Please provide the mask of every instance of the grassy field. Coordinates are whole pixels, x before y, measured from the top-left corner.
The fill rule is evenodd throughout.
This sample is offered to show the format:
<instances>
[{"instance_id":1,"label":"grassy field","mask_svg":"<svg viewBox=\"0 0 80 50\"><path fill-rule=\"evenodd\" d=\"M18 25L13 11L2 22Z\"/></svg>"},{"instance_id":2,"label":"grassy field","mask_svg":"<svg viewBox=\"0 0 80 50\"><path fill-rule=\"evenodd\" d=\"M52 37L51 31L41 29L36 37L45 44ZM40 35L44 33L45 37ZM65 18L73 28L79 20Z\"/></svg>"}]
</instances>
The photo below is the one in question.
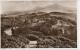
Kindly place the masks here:
<instances>
[{"instance_id":1,"label":"grassy field","mask_svg":"<svg viewBox=\"0 0 80 50\"><path fill-rule=\"evenodd\" d=\"M37 45L36 43L37 46L33 48L76 48L77 46L77 27L76 20L72 20L70 18L74 15L70 14L72 15L69 14L61 13L60 12L56 14L56 12L52 12L54 13L49 13L39 14L35 13L29 14L18 15L12 16L14 15L10 16L12 15L9 16L9 14L6 18L4 15L1 17L1 47L4 48L27 48L26 44L27 45L28 45L30 41L37 41ZM12 31L12 35L10 36L8 35L3 31L9 28L16 27L16 26L20 28L15 29ZM58 23L59 20L59 25ZM67 17L68 15L68 19Z\"/></svg>"}]
</instances>

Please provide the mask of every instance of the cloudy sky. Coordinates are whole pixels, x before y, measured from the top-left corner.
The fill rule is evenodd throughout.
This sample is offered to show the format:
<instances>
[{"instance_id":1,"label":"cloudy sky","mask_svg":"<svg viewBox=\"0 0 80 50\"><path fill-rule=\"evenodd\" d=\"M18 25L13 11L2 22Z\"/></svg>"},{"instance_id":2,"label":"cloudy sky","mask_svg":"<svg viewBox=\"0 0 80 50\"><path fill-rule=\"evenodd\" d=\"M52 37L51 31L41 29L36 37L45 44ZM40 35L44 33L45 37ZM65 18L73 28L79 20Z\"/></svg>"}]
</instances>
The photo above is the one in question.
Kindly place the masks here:
<instances>
[{"instance_id":1,"label":"cloudy sky","mask_svg":"<svg viewBox=\"0 0 80 50\"><path fill-rule=\"evenodd\" d=\"M70 7L68 8L75 9L76 7L76 0L40 0L36 1L38 0L34 1L30 0L28 1L3 1L1 2L2 8L2 13L4 13L16 11L26 11L34 9L37 7L43 7L56 4L59 4L65 7Z\"/></svg>"}]
</instances>

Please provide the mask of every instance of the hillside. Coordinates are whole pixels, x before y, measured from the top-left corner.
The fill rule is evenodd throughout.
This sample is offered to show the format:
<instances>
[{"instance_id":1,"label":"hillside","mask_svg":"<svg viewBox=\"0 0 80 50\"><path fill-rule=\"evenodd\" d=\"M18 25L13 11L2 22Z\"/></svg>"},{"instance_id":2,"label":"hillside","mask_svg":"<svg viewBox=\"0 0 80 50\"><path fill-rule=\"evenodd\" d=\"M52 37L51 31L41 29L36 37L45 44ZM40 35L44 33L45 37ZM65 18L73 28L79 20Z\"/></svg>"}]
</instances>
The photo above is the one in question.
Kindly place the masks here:
<instances>
[{"instance_id":1,"label":"hillside","mask_svg":"<svg viewBox=\"0 0 80 50\"><path fill-rule=\"evenodd\" d=\"M72 17L72 13L55 12L49 12L51 13L43 12L37 12L39 13L35 12L37 13L29 13L31 14L24 13L20 15L10 15L6 17L5 16L1 17L1 42L2 46L0 47L5 48L28 48L27 45L29 45L30 41L37 41L37 44L34 45L36 46L32 48L76 48L77 46L77 34L76 30L77 32L76 28L77 24L76 26L76 22L75 20L71 20L73 16ZM6 29L12 28L15 27L15 29L12 30L12 35L9 35L4 32ZM71 19L69 18L66 17L71 17ZM19 28L16 28L17 26Z\"/></svg>"}]
</instances>

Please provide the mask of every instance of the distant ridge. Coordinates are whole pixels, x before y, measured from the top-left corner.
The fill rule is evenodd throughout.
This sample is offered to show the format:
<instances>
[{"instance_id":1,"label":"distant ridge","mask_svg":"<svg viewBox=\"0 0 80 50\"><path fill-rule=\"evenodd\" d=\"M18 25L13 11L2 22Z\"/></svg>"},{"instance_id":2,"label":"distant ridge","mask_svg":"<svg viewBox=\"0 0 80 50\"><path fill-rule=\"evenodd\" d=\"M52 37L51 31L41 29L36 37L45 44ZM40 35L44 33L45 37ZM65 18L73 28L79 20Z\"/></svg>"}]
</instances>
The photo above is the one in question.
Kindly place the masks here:
<instances>
[{"instance_id":1,"label":"distant ridge","mask_svg":"<svg viewBox=\"0 0 80 50\"><path fill-rule=\"evenodd\" d=\"M6 13L9 14L15 14L13 15L17 14L21 13L19 14L24 13L33 13L44 12L48 13L53 12L57 12L70 13L76 13L76 10L71 9L68 7L63 6L57 3L58 4L54 3L56 4L46 6L44 7L40 7L38 6L32 9L33 10L26 11L26 10L22 12L23 11L18 11L17 13L17 11Z\"/></svg>"},{"instance_id":2,"label":"distant ridge","mask_svg":"<svg viewBox=\"0 0 80 50\"><path fill-rule=\"evenodd\" d=\"M39 10L39 11L48 12L63 12L66 13L64 12L69 13L74 13L76 11L74 10L73 10L67 7L65 7L59 4L54 4L52 5L46 6L46 7Z\"/></svg>"}]
</instances>

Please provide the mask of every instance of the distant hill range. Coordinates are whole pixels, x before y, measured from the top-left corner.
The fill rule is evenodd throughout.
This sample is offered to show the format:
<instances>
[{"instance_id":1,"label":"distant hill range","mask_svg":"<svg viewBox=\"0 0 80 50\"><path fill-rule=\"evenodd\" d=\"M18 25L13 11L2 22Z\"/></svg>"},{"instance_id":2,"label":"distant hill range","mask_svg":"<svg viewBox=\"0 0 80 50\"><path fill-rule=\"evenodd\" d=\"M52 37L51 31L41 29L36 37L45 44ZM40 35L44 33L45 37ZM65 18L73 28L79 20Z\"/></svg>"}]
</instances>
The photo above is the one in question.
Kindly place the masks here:
<instances>
[{"instance_id":1,"label":"distant hill range","mask_svg":"<svg viewBox=\"0 0 80 50\"><path fill-rule=\"evenodd\" d=\"M22 11L24 12L20 11L14 11L13 13L13 11L5 13L8 14L13 14L24 13L22 12L26 13L30 13L43 12L48 12L46 13L53 12L58 12L71 13L76 13L76 9L72 9L68 7L60 5L61 4L52 4L54 5L50 5L43 7L41 7L37 6L31 10L27 11L29 10Z\"/></svg>"},{"instance_id":2,"label":"distant hill range","mask_svg":"<svg viewBox=\"0 0 80 50\"><path fill-rule=\"evenodd\" d=\"M55 5L51 5L44 7L37 7L33 10L28 12L49 12L47 13L52 12L58 12L71 13L76 13L76 9L72 9L68 7L64 7L64 6L57 4L53 4Z\"/></svg>"}]
</instances>

